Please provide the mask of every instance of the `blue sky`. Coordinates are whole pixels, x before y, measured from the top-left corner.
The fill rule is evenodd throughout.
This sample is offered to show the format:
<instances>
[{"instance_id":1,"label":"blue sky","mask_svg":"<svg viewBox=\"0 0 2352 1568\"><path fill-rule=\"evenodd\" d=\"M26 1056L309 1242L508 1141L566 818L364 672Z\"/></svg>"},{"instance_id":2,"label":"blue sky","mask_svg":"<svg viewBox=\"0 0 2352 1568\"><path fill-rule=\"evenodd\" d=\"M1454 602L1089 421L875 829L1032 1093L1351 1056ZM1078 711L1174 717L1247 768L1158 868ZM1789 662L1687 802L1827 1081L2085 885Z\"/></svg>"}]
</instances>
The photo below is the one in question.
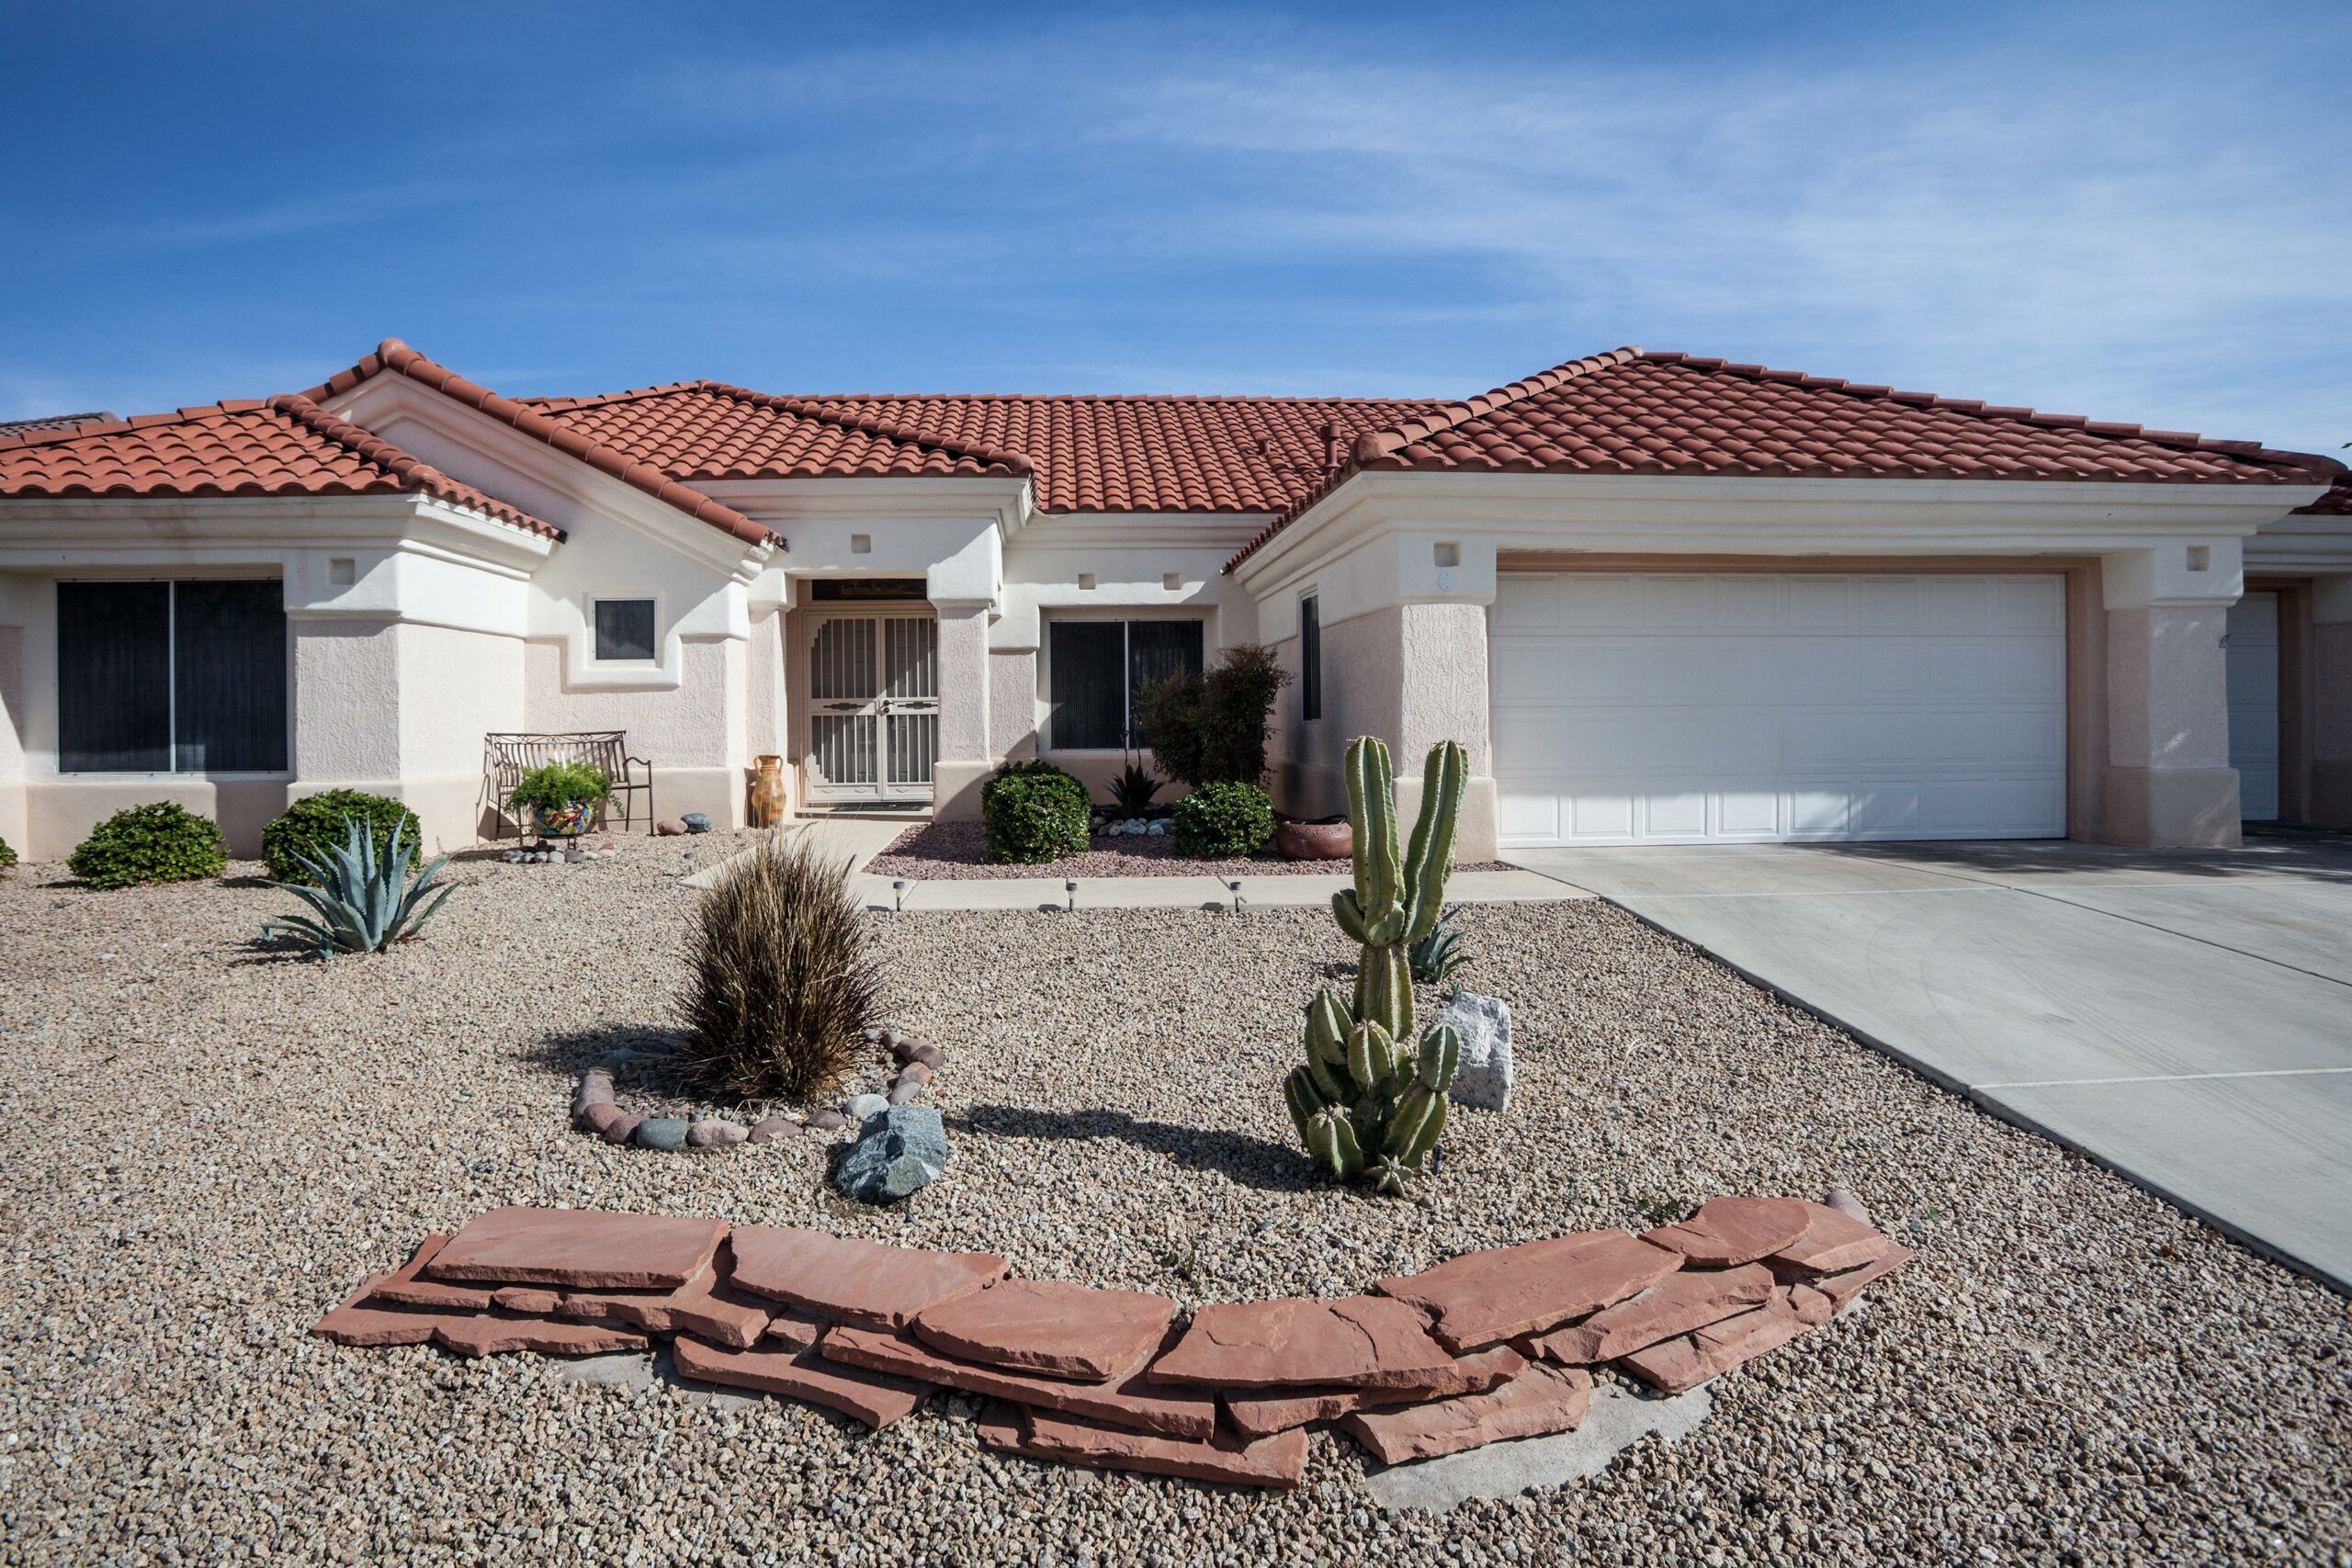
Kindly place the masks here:
<instances>
[{"instance_id":1,"label":"blue sky","mask_svg":"<svg viewBox=\"0 0 2352 1568\"><path fill-rule=\"evenodd\" d=\"M580 392L708 375L774 390L1085 390L1464 395L1587 352L1631 342L2311 449L2352 440L2352 103L2343 88L2352 6L1751 5L1245 7L539 5L73 6L1 0L0 418L105 406L127 412L306 387L393 334L505 392Z\"/></svg>"}]
</instances>

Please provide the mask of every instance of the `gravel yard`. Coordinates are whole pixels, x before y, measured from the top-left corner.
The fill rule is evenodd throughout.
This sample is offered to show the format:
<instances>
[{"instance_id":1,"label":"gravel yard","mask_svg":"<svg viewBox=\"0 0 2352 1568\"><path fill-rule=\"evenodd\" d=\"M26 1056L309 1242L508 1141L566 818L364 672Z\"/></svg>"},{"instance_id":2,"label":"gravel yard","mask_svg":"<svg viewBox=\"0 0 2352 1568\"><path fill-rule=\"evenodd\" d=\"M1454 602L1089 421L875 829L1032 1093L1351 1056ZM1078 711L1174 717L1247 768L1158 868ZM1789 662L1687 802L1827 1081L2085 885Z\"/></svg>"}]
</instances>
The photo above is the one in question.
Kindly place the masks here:
<instances>
[{"instance_id":1,"label":"gravel yard","mask_svg":"<svg viewBox=\"0 0 2352 1568\"><path fill-rule=\"evenodd\" d=\"M461 863L458 891L422 941L384 957L302 963L251 941L290 900L250 880L93 895L31 866L0 881L0 1562L294 1561L1103 1563L1982 1562L2352 1563L2352 1319L2345 1301L2245 1253L2111 1176L1987 1117L1600 903L1465 907L1456 919L1476 960L1461 978L1512 1001L1521 1080L1509 1114L1458 1113L1414 1200L1386 1202L1324 1187L1298 1152L1279 1094L1306 990L1352 953L1317 912L874 915L895 960L893 1017L949 1052L936 1092L956 1153L946 1176L898 1213L858 1209L825 1193L819 1140L673 1155L608 1145L567 1125L571 1074L668 1026L690 854L707 868L724 843L632 838L617 858L576 868ZM1305 1488L1284 1496L1047 1468L979 1450L971 1400L947 1397L879 1435L798 1404L568 1383L554 1361L337 1348L304 1333L322 1312L432 1232L507 1201L695 1213L1009 1255L1016 1272L1150 1289L1196 1303L1292 1292L1341 1294L1466 1249L1595 1225L1644 1226L1718 1192L1818 1195L1847 1185L1921 1258L1842 1318L1714 1384L1715 1414L1687 1440L1637 1445L1596 1482L1440 1516L1380 1511L1359 1484L1366 1461L1344 1438L1318 1433Z\"/></svg>"}]
</instances>

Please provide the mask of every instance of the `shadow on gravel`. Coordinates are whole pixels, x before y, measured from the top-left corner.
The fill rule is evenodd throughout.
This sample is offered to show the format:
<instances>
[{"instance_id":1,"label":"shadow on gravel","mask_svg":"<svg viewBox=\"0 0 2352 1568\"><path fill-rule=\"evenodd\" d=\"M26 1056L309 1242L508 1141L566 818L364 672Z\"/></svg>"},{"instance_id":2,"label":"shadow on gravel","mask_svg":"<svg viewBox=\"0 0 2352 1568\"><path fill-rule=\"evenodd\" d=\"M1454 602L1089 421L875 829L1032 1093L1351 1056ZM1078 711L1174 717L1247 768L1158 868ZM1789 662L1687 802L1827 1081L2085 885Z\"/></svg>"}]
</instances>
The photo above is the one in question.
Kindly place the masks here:
<instances>
[{"instance_id":1,"label":"shadow on gravel","mask_svg":"<svg viewBox=\"0 0 2352 1568\"><path fill-rule=\"evenodd\" d=\"M546 1036L525 1049L520 1059L559 1077L571 1078L623 1051L631 1054L626 1065L629 1077L639 1079L673 1077L675 1069L668 1055L679 1038L673 1027L664 1022L612 1022L586 1030L560 1032Z\"/></svg>"},{"instance_id":2,"label":"shadow on gravel","mask_svg":"<svg viewBox=\"0 0 2352 1568\"><path fill-rule=\"evenodd\" d=\"M944 1120L951 1130L1006 1137L1080 1140L1114 1138L1166 1156L1187 1168L1217 1171L1244 1185L1263 1190L1301 1191L1323 1185L1311 1164L1298 1148L1238 1133L1144 1120L1117 1110L1056 1111L998 1104L979 1104Z\"/></svg>"}]
</instances>

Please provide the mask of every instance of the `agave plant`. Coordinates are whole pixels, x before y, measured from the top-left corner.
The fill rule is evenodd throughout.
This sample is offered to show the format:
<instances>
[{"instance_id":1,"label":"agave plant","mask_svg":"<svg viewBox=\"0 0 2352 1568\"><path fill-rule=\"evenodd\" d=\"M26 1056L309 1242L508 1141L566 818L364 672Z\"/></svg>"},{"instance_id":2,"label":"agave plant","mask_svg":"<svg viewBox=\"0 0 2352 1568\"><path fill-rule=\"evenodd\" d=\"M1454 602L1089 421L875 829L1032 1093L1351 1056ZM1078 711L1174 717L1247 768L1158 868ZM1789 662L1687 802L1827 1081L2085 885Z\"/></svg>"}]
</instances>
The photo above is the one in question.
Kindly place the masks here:
<instances>
[{"instance_id":1,"label":"agave plant","mask_svg":"<svg viewBox=\"0 0 2352 1568\"><path fill-rule=\"evenodd\" d=\"M1121 819L1144 817L1164 782L1131 757L1120 774L1112 776L1108 787L1114 809Z\"/></svg>"},{"instance_id":2,"label":"agave plant","mask_svg":"<svg viewBox=\"0 0 2352 1568\"><path fill-rule=\"evenodd\" d=\"M262 935L291 934L323 958L347 953L379 952L415 934L451 892L451 885L435 883L448 858L435 859L411 884L407 874L414 856L403 823L397 827L380 857L367 820L353 818L346 845L321 852L299 852L295 857L318 886L286 881L272 884L305 900L316 916L289 915L265 924Z\"/></svg>"},{"instance_id":3,"label":"agave plant","mask_svg":"<svg viewBox=\"0 0 2352 1568\"><path fill-rule=\"evenodd\" d=\"M1423 938L1409 944L1408 952L1409 964L1414 980L1418 983L1433 985L1447 980L1453 973L1471 962L1471 954L1461 949L1461 933L1450 928L1453 911L1450 908L1440 915L1437 924Z\"/></svg>"}]
</instances>

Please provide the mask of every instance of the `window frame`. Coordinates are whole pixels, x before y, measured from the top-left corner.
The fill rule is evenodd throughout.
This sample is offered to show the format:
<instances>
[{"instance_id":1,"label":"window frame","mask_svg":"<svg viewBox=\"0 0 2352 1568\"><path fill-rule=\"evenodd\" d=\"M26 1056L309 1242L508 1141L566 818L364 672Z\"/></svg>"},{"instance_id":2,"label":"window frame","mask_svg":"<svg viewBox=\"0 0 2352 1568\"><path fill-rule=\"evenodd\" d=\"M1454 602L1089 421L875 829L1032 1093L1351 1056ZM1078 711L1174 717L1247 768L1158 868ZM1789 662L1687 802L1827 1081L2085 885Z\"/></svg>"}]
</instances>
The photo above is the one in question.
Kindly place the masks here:
<instances>
[{"instance_id":1,"label":"window frame","mask_svg":"<svg viewBox=\"0 0 2352 1568\"><path fill-rule=\"evenodd\" d=\"M588 662L598 667L629 669L657 668L662 665L661 599L658 594L634 593L589 595L587 621ZM645 656L606 656L603 650L599 615L603 604L644 604L651 618L649 651Z\"/></svg>"},{"instance_id":2,"label":"window frame","mask_svg":"<svg viewBox=\"0 0 2352 1568\"><path fill-rule=\"evenodd\" d=\"M1046 711L1040 728L1040 750L1059 753L1121 754L1138 749L1134 741L1139 728L1135 712L1133 678L1135 649L1131 626L1139 622L1190 626L1198 635L1200 668L1205 671L1211 649L1206 615L1155 613L1156 605L1116 609L1090 609L1073 614L1046 614L1041 627L1040 695ZM1056 732L1059 723L1053 694L1057 667L1053 649L1054 628L1067 625L1117 626L1120 629L1120 654L1122 720L1117 743L1108 746L1066 745Z\"/></svg>"},{"instance_id":3,"label":"window frame","mask_svg":"<svg viewBox=\"0 0 2352 1568\"><path fill-rule=\"evenodd\" d=\"M1319 590L1301 594L1299 605L1300 675L1300 723L1319 723L1323 716L1322 672L1323 669Z\"/></svg>"},{"instance_id":4,"label":"window frame","mask_svg":"<svg viewBox=\"0 0 2352 1568\"><path fill-rule=\"evenodd\" d=\"M285 579L227 573L214 575L199 573L184 576L60 576L53 578L50 637L51 660L50 694L56 705L52 712L53 733L49 757L50 777L84 779L195 778L269 780L293 778L295 699L290 618L285 613ZM181 586L226 582L268 584L278 595L278 655L283 674L278 719L280 762L273 768L185 768L179 765L182 738L179 694L181 658L178 599ZM62 590L69 585L100 588L154 584L164 589L163 766L144 768L70 767L66 753L64 616Z\"/></svg>"}]
</instances>

